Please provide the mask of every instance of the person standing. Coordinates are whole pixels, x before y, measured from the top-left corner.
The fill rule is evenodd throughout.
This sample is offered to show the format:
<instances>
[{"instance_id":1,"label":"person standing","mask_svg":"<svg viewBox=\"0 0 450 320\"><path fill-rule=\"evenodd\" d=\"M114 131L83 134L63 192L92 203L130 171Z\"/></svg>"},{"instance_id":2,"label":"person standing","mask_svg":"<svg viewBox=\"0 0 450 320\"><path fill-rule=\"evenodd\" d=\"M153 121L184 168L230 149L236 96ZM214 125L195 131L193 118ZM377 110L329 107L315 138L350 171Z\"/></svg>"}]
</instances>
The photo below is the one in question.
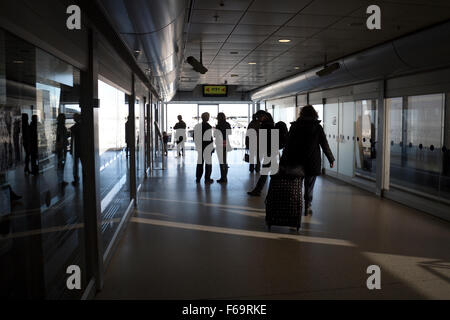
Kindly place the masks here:
<instances>
[{"instance_id":1,"label":"person standing","mask_svg":"<svg viewBox=\"0 0 450 320\"><path fill-rule=\"evenodd\" d=\"M164 153L167 157L168 153L168 148L169 136L166 131L163 131L163 141L164 149Z\"/></svg>"},{"instance_id":2,"label":"person standing","mask_svg":"<svg viewBox=\"0 0 450 320\"><path fill-rule=\"evenodd\" d=\"M28 122L28 114L24 113L22 115L22 144L25 154L24 170L25 174L29 174L30 172L30 125Z\"/></svg>"},{"instance_id":3,"label":"person standing","mask_svg":"<svg viewBox=\"0 0 450 320\"><path fill-rule=\"evenodd\" d=\"M182 116L178 114L178 122L176 123L174 127L175 133L175 140L177 144L177 156L180 157L181 155L185 156L185 143L187 138L186 137L186 123L182 120Z\"/></svg>"},{"instance_id":4,"label":"person standing","mask_svg":"<svg viewBox=\"0 0 450 320\"><path fill-rule=\"evenodd\" d=\"M313 191L316 179L321 173L321 156L320 149L321 147L330 164L333 169L335 160L330 148L320 120L318 120L318 114L312 105L306 105L301 110L299 118L292 124L289 133L287 145L281 158L280 166L287 167L293 167L302 166L305 174L304 181L304 187L305 215L312 214L311 206L313 198Z\"/></svg>"},{"instance_id":5,"label":"person standing","mask_svg":"<svg viewBox=\"0 0 450 320\"><path fill-rule=\"evenodd\" d=\"M246 143L246 150L250 150L250 145L249 130L255 130L257 135L260 127L260 123L257 118L256 114L254 114L253 113L252 120L248 125L245 143ZM254 163L255 159L250 159L249 157L249 169L250 173L251 173L255 172L253 171L260 172L260 161L258 153L259 153L259 149L258 140L256 140L257 145L256 147L256 164Z\"/></svg>"},{"instance_id":6,"label":"person standing","mask_svg":"<svg viewBox=\"0 0 450 320\"><path fill-rule=\"evenodd\" d=\"M272 150L271 139L271 130L275 129L275 125L272 117L270 113L265 111L261 110L256 113L256 116L260 123L260 127L258 130L258 143L259 145L259 140L262 136L261 133L262 129L267 131L267 150L266 152L268 159L272 159L272 152L278 152L278 150ZM261 192L264 187L267 180L268 174L261 174L254 189L246 194L253 196L260 196ZM271 168L271 162L268 162L267 159L260 159L259 161L263 160L262 168ZM258 151L258 157L260 156Z\"/></svg>"},{"instance_id":7,"label":"person standing","mask_svg":"<svg viewBox=\"0 0 450 320\"><path fill-rule=\"evenodd\" d=\"M65 124L66 118L64 113L60 113L57 118L56 142L57 166L58 179L64 187L69 183L64 181L64 172L68 143L68 138L69 134Z\"/></svg>"},{"instance_id":8,"label":"person standing","mask_svg":"<svg viewBox=\"0 0 450 320\"><path fill-rule=\"evenodd\" d=\"M29 126L29 138L30 144L29 146L31 162L31 173L34 175L38 175L39 173L38 155L39 151L38 140L38 116L33 114L31 122Z\"/></svg>"},{"instance_id":9,"label":"person standing","mask_svg":"<svg viewBox=\"0 0 450 320\"><path fill-rule=\"evenodd\" d=\"M75 124L70 128L71 134L71 153L73 160L73 173L74 181L71 183L75 186L78 186L80 178L79 177L79 165L81 157L82 148L81 133L81 118L80 114L76 113L73 117Z\"/></svg>"},{"instance_id":10,"label":"person standing","mask_svg":"<svg viewBox=\"0 0 450 320\"><path fill-rule=\"evenodd\" d=\"M215 182L210 178L212 170L212 161L211 157L213 152L213 141L212 126L208 122L210 117L209 113L206 112L201 115L202 122L197 124L194 128L194 140L198 154L198 157L196 171L196 182L199 183L203 175L203 171L205 166L205 183L208 184Z\"/></svg>"},{"instance_id":11,"label":"person standing","mask_svg":"<svg viewBox=\"0 0 450 320\"><path fill-rule=\"evenodd\" d=\"M216 140L217 155L218 157L220 167L221 179L216 181L219 183L226 183L227 181L228 166L227 161L227 153L230 146L228 137L231 133L231 125L226 121L226 117L224 113L220 112L217 117L217 121L218 121L215 132Z\"/></svg>"},{"instance_id":12,"label":"person standing","mask_svg":"<svg viewBox=\"0 0 450 320\"><path fill-rule=\"evenodd\" d=\"M127 159L129 155L130 145L132 141L131 140L131 134L130 132L131 120L129 115L125 124L125 133L126 153L126 157Z\"/></svg>"}]
</instances>

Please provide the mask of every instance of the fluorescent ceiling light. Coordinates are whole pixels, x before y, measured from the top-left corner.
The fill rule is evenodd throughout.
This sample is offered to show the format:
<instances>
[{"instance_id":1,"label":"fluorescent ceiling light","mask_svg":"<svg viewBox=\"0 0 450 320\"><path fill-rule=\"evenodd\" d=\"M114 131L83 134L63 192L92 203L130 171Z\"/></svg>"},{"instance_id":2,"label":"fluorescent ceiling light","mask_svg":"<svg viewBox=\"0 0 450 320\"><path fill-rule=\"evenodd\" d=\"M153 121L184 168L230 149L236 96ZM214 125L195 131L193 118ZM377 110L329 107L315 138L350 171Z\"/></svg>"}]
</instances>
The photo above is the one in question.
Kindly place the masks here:
<instances>
[{"instance_id":1,"label":"fluorescent ceiling light","mask_svg":"<svg viewBox=\"0 0 450 320\"><path fill-rule=\"evenodd\" d=\"M279 39L278 41L281 43L288 43L292 41L289 39Z\"/></svg>"},{"instance_id":2,"label":"fluorescent ceiling light","mask_svg":"<svg viewBox=\"0 0 450 320\"><path fill-rule=\"evenodd\" d=\"M254 62L248 62L249 65L255 65L258 63Z\"/></svg>"}]
</instances>

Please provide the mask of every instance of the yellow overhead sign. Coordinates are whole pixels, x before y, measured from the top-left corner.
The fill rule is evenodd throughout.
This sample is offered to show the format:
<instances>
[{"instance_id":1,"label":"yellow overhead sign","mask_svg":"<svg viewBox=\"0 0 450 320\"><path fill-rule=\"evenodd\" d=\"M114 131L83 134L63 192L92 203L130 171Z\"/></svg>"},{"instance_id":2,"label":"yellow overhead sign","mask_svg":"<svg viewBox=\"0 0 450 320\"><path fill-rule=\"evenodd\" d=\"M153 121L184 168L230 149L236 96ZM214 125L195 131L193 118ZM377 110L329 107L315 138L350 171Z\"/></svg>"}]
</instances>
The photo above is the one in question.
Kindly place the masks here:
<instances>
[{"instance_id":1,"label":"yellow overhead sign","mask_svg":"<svg viewBox=\"0 0 450 320\"><path fill-rule=\"evenodd\" d=\"M204 85L203 88L203 95L206 96L218 96L222 97L227 96L227 86L225 85Z\"/></svg>"}]
</instances>

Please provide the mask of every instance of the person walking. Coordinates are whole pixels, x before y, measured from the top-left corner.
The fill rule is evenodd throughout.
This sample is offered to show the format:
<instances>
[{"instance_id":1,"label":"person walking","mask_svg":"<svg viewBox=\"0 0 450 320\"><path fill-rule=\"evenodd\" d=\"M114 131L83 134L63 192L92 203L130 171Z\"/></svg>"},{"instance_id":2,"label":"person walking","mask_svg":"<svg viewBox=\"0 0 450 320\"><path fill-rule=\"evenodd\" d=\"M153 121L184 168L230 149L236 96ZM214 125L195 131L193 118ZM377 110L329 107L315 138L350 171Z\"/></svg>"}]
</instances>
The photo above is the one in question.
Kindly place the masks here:
<instances>
[{"instance_id":1,"label":"person walking","mask_svg":"<svg viewBox=\"0 0 450 320\"><path fill-rule=\"evenodd\" d=\"M182 116L180 115L179 114L177 118L178 120L174 127L175 133L175 139L177 146L177 155L178 157L185 156L185 143L187 139L186 134L186 123L182 120Z\"/></svg>"},{"instance_id":2,"label":"person walking","mask_svg":"<svg viewBox=\"0 0 450 320\"><path fill-rule=\"evenodd\" d=\"M280 167L293 167L302 166L304 171L304 187L305 215L312 214L311 208L313 197L313 192L316 179L321 173L321 156L320 149L321 147L330 164L333 169L335 160L330 148L320 120L318 120L318 114L312 105L306 105L301 110L299 118L292 124L289 133L287 145L280 160Z\"/></svg>"},{"instance_id":3,"label":"person walking","mask_svg":"<svg viewBox=\"0 0 450 320\"><path fill-rule=\"evenodd\" d=\"M205 168L205 183L210 184L215 181L210 178L212 170L212 161L211 157L213 152L213 139L212 126L208 122L210 118L210 114L206 112L201 115L202 122L197 124L194 128L194 140L198 154L198 157L196 171L196 182L199 183L203 175L204 166ZM205 150L208 148L209 150Z\"/></svg>"},{"instance_id":4,"label":"person walking","mask_svg":"<svg viewBox=\"0 0 450 320\"><path fill-rule=\"evenodd\" d=\"M220 180L217 180L218 183L226 183L227 181L228 166L227 161L227 153L229 148L230 148L228 136L231 134L231 126L226 120L226 116L224 113L220 112L217 117L217 121L218 121L215 132L217 153L218 159L219 161L221 177Z\"/></svg>"},{"instance_id":5,"label":"person walking","mask_svg":"<svg viewBox=\"0 0 450 320\"><path fill-rule=\"evenodd\" d=\"M245 142L246 146L246 150L248 150L249 154L249 169L250 173L256 172L260 172L260 161L258 153L259 153L259 147L258 138L256 141L257 146L256 147L256 165L255 162L255 158L251 159L250 156L250 144L249 131L251 130L255 130L257 135L260 127L260 123L257 118L256 114L253 114L252 119L252 121L248 124L246 137Z\"/></svg>"}]
</instances>

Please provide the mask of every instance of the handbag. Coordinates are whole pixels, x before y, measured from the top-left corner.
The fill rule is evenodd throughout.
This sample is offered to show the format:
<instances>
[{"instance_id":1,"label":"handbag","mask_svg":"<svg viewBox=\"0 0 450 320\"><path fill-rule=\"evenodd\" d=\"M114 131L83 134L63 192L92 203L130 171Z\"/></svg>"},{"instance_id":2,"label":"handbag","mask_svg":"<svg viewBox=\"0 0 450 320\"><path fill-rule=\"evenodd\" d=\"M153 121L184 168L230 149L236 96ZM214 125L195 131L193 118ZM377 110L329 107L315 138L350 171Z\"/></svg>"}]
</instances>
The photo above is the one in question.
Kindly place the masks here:
<instances>
[{"instance_id":1,"label":"handbag","mask_svg":"<svg viewBox=\"0 0 450 320\"><path fill-rule=\"evenodd\" d=\"M244 162L245 162L249 163L250 161L250 157L247 149L246 152L244 156Z\"/></svg>"}]
</instances>

